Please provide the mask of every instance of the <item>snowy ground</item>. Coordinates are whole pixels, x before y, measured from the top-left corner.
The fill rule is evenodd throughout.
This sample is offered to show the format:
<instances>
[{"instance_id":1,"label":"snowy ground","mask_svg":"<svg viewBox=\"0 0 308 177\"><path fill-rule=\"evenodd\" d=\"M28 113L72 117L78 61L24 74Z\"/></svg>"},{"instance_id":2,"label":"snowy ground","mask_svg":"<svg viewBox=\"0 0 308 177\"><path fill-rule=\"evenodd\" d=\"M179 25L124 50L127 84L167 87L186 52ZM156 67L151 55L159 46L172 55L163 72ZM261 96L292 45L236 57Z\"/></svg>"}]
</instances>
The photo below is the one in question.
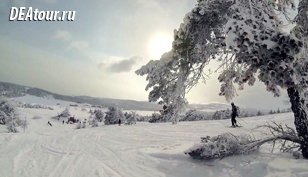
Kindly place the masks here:
<instances>
[{"instance_id":1,"label":"snowy ground","mask_svg":"<svg viewBox=\"0 0 308 177\"><path fill-rule=\"evenodd\" d=\"M26 96L14 98L12 98L9 100L25 103L38 104L43 105L50 106L52 107L58 104L60 106L55 106L58 107L64 108L70 105L78 105L79 107L83 107L89 110L90 109L99 109L97 108L93 108L88 104L78 104L74 102L65 101L61 100L57 100L52 97L54 96L45 97L45 98L33 96L31 95L26 95ZM154 111L136 110L122 110L125 112L135 111L138 114L142 116L151 116L154 112L158 113L160 111ZM109 109L107 108L101 108L102 111L106 111Z\"/></svg>"},{"instance_id":2,"label":"snowy ground","mask_svg":"<svg viewBox=\"0 0 308 177\"><path fill-rule=\"evenodd\" d=\"M97 128L75 129L75 125L62 124L62 120L58 121L50 118L65 109L55 106L55 110L33 109L26 109L18 108L21 117L27 117L30 124L25 133L21 130L19 134L5 133L5 126L0 126L0 177L7 177L15 176L20 177L90 177L94 176L119 177L141 177L168 176L173 177L236 176L251 177L266 176L270 177L275 176L308 176L308 160L296 160L289 154L282 154L278 152L271 153L271 145L263 145L258 153L248 155L227 157L221 160L209 161L201 161L192 159L182 152L189 148L196 142L200 142L200 136L212 136L231 131L233 134L250 133L258 137L261 130L253 130L254 127L272 120L293 126L293 117L290 113L244 119L245 122L238 120L244 127L235 129L224 127L230 124L230 120L187 122L181 122L176 125L169 123L161 123L157 124L143 123L127 126L110 125L110 126L101 125ZM77 118L88 118L90 114L78 108L71 108L71 112ZM48 126L46 121L51 121L53 127ZM35 116L40 116L42 119L31 119Z\"/></svg>"}]
</instances>

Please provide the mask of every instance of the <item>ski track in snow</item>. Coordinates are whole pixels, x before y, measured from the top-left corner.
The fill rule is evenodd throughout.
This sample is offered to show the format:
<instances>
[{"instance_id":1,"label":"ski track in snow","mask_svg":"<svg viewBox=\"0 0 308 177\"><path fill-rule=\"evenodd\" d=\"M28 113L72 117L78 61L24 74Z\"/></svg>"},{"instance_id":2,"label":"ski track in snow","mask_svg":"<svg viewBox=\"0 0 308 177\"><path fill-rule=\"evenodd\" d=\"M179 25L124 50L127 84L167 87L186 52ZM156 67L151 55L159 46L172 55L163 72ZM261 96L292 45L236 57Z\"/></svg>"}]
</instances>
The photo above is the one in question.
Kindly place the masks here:
<instances>
[{"instance_id":1,"label":"ski track in snow","mask_svg":"<svg viewBox=\"0 0 308 177\"><path fill-rule=\"evenodd\" d=\"M27 109L18 108L21 117L27 117L30 124L25 133L21 130L19 134L5 133L0 133L0 176L7 177L129 177L163 177L168 176L181 177L192 176L196 177L207 176L248 176L252 177L263 176L308 176L307 160L296 160L289 154L282 154L278 152L270 153L271 145L263 145L258 153L248 155L227 157L221 160L203 161L195 160L183 154L183 151L189 148L196 142L200 142L200 136L214 136L228 131L234 134L247 133L254 134L257 138L262 136L260 129L254 129L256 125L261 125L273 120L294 127L292 113L281 114L247 118L243 120L236 119L244 127L238 128L228 128L224 127L231 124L231 120L202 121L194 122L181 122L176 125L169 123L152 124L143 122L128 126L108 125L110 126L101 125L95 128L75 129L76 125L61 124L63 119L59 120L49 119L64 109L55 106L55 110ZM89 114L79 109L71 109L72 114L81 119L88 118ZM31 119L35 115L41 116L43 119ZM0 126L0 132L4 132L6 127ZM53 127L47 126L47 120L52 123Z\"/></svg>"}]
</instances>

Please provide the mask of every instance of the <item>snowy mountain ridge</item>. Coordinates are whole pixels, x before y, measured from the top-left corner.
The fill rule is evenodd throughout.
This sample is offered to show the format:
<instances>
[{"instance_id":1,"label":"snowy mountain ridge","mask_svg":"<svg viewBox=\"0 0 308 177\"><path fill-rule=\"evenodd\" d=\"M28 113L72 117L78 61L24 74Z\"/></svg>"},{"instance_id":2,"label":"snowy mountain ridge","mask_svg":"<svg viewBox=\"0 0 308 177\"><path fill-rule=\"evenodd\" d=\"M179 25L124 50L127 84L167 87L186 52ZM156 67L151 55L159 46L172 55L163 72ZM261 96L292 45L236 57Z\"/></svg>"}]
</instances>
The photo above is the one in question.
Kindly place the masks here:
<instances>
[{"instance_id":1,"label":"snowy mountain ridge","mask_svg":"<svg viewBox=\"0 0 308 177\"><path fill-rule=\"evenodd\" d=\"M116 106L122 108L126 110L137 110L156 111L161 110L162 106L154 103L150 103L146 101L125 100L109 98L98 98L87 96L72 96L62 95L54 93L38 88L25 86L9 83L4 82L0 82L0 96L11 98L15 98L19 97L22 102L31 103L39 98L49 99L69 102L78 103L84 103L94 105L99 105L103 107L107 107L115 105ZM218 110L224 110L228 108L230 109L230 105L221 103L211 103L207 104L189 104L186 108L186 110L194 109L197 110L209 112L214 112ZM36 103L41 103L43 99L39 99L41 100ZM26 97L31 97L30 100Z\"/></svg>"},{"instance_id":2,"label":"snowy mountain ridge","mask_svg":"<svg viewBox=\"0 0 308 177\"><path fill-rule=\"evenodd\" d=\"M11 98L24 97L29 95L41 98L52 99L70 102L81 103L85 103L93 105L98 105L104 107L115 106L120 107L127 110L147 110L156 111L160 109L161 109L161 105L144 101L126 100L107 98L96 98L88 96L72 96L62 95L54 93L38 88L23 86L15 84L3 82L0 82L0 96Z\"/></svg>"}]
</instances>

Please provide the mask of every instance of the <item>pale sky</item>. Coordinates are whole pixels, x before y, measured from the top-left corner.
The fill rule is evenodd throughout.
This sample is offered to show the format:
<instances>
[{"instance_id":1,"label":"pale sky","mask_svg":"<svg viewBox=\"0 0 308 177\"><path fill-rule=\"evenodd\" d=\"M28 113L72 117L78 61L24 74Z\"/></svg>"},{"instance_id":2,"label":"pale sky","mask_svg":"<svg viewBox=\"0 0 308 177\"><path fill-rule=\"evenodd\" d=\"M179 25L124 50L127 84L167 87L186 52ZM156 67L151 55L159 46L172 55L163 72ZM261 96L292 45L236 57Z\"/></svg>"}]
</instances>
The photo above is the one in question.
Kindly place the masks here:
<instances>
[{"instance_id":1,"label":"pale sky","mask_svg":"<svg viewBox=\"0 0 308 177\"><path fill-rule=\"evenodd\" d=\"M138 76L133 72L152 59L159 59L159 55L170 50L173 37L173 30L178 29L186 13L190 12L197 0L92 0L88 1L82 0L0 0L0 81L41 88L55 93L67 95L84 95L105 98L129 99L141 101L147 100L149 94L144 90L147 83L145 77ZM267 92L263 83L258 83L253 87L246 86L244 91L239 91L239 96L233 101L237 104L247 107L262 109L275 109L288 107L282 103L288 99L284 90L281 98L274 98L271 93ZM31 7L40 11L76 11L75 21L9 21L10 7ZM217 80L217 76L213 75L211 80L207 80L207 86L201 83L189 93L187 98L190 103L210 103L214 102L227 103L223 97L218 96L220 85Z\"/></svg>"}]
</instances>

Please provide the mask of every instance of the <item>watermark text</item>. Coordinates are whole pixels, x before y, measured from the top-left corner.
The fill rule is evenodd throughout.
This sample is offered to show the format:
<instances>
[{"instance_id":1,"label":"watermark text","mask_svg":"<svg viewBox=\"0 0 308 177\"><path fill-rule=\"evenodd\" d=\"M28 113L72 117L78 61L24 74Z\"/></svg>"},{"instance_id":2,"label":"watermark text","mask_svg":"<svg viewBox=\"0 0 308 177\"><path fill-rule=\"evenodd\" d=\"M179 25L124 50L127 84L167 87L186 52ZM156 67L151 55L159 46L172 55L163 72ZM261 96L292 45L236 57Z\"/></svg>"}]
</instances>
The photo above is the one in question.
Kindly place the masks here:
<instances>
[{"instance_id":1,"label":"watermark text","mask_svg":"<svg viewBox=\"0 0 308 177\"><path fill-rule=\"evenodd\" d=\"M37 9L33 10L32 6L27 8L25 7L16 8L18 7L12 7L10 11L9 21L15 21L13 20L22 21L44 21L42 20L49 21L74 21L75 17L76 11L61 11L63 12L57 11L40 11Z\"/></svg>"}]
</instances>

